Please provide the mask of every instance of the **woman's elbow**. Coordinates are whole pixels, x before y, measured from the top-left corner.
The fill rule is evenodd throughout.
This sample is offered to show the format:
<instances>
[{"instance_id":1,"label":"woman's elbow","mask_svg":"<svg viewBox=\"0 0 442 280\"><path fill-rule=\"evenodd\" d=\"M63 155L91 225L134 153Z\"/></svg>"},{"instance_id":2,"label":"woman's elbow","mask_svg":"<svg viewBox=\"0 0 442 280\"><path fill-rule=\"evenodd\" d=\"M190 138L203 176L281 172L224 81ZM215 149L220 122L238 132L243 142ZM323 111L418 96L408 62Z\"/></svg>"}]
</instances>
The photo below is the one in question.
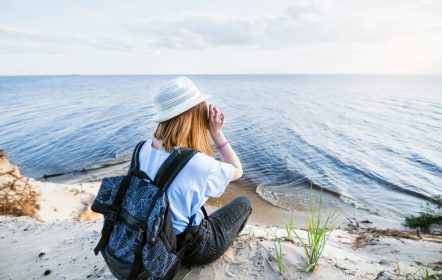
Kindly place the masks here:
<instances>
[{"instance_id":1,"label":"woman's elbow","mask_svg":"<svg viewBox=\"0 0 442 280\"><path fill-rule=\"evenodd\" d=\"M240 168L234 168L234 170L231 181L234 181L240 178L240 176L241 178L243 174L243 170Z\"/></svg>"}]
</instances>

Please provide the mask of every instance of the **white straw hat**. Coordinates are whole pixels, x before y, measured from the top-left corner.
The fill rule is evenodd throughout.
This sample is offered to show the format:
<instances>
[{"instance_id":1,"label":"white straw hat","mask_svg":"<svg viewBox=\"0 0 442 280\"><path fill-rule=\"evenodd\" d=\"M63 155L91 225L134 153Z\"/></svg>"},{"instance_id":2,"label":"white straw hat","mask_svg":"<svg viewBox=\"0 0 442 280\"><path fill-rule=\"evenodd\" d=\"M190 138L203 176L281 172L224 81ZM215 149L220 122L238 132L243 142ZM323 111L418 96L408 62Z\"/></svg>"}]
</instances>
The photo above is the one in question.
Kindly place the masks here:
<instances>
[{"instance_id":1,"label":"white straw hat","mask_svg":"<svg viewBox=\"0 0 442 280\"><path fill-rule=\"evenodd\" d=\"M188 77L181 76L171 81L167 82L160 87L157 94L155 95L154 100L155 106L157 111L153 118L154 121L159 123L170 119L190 109L196 105L207 100L211 95L202 95L201 93L194 83Z\"/></svg>"}]
</instances>

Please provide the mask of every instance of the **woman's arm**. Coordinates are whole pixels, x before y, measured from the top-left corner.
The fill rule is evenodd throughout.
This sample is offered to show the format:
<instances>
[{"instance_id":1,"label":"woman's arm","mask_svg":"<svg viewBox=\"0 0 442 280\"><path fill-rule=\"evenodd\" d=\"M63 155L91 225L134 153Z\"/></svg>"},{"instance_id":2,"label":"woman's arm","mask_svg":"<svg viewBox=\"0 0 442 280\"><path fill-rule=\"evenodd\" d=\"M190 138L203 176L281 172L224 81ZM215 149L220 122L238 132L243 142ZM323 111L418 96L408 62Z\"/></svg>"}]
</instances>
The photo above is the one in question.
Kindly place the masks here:
<instances>
[{"instance_id":1,"label":"woman's arm","mask_svg":"<svg viewBox=\"0 0 442 280\"><path fill-rule=\"evenodd\" d=\"M224 123L224 115L215 105L209 104L209 131L214 142L217 147L227 142L227 140L222 131ZM222 161L233 165L234 171L231 180L232 181L239 179L243 173L242 166L240 161L230 144L227 144L219 149L219 151Z\"/></svg>"}]
</instances>

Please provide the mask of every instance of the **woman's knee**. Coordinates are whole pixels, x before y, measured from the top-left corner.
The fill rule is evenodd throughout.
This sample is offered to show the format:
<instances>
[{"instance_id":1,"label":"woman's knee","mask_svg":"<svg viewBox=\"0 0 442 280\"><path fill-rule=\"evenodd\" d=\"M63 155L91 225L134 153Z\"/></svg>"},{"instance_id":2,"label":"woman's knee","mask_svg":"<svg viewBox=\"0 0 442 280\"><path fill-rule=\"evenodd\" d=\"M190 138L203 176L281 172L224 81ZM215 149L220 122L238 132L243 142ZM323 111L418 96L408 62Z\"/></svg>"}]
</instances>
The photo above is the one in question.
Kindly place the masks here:
<instances>
[{"instance_id":1,"label":"woman's knee","mask_svg":"<svg viewBox=\"0 0 442 280\"><path fill-rule=\"evenodd\" d=\"M244 208L246 211L250 211L251 213L252 207L252 203L250 199L246 196L237 196L233 201L240 204L242 208Z\"/></svg>"}]
</instances>

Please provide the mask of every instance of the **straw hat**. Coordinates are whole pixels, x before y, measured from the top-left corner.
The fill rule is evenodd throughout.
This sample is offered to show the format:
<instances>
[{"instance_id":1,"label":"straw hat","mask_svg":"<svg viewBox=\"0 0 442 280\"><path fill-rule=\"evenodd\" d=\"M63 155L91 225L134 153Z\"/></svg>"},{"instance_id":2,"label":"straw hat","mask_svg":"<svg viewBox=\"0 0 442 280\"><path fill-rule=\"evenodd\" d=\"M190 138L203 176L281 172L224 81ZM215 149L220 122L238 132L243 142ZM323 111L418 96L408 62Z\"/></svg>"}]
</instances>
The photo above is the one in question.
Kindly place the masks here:
<instances>
[{"instance_id":1,"label":"straw hat","mask_svg":"<svg viewBox=\"0 0 442 280\"><path fill-rule=\"evenodd\" d=\"M154 101L156 109L156 113L153 118L154 121L159 123L170 119L190 109L196 105L207 100L211 95L202 95L201 93L194 83L189 78L182 76L165 83L159 88L158 93L154 96Z\"/></svg>"}]
</instances>

